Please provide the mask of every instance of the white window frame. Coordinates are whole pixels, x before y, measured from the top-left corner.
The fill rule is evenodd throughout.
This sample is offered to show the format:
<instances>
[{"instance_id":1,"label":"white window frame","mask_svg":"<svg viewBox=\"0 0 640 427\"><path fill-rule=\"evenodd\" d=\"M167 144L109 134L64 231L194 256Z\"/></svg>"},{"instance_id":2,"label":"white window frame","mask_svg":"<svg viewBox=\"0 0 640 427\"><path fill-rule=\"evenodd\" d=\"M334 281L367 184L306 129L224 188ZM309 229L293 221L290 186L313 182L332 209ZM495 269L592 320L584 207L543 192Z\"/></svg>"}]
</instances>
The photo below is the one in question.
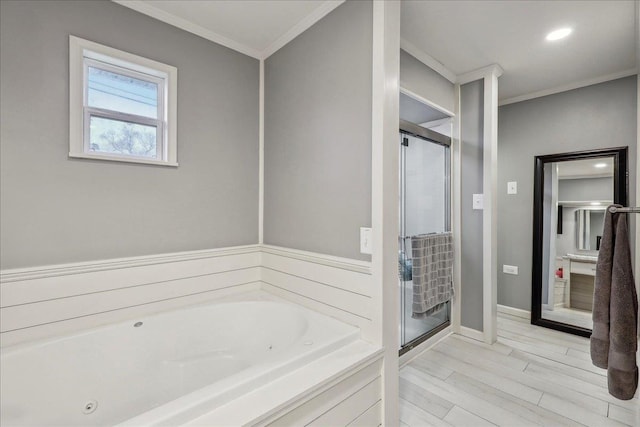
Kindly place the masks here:
<instances>
[{"instance_id":1,"label":"white window frame","mask_svg":"<svg viewBox=\"0 0 640 427\"><path fill-rule=\"evenodd\" d=\"M178 166L177 157L177 69L172 66L70 35L70 81L70 143L69 156L73 158L86 158L112 161L172 166ZM89 66L157 84L158 90L158 110L156 119L107 109L91 107L87 105L88 86L87 81ZM156 127L156 158L114 153L105 153L90 151L89 132L90 119L92 116Z\"/></svg>"}]
</instances>

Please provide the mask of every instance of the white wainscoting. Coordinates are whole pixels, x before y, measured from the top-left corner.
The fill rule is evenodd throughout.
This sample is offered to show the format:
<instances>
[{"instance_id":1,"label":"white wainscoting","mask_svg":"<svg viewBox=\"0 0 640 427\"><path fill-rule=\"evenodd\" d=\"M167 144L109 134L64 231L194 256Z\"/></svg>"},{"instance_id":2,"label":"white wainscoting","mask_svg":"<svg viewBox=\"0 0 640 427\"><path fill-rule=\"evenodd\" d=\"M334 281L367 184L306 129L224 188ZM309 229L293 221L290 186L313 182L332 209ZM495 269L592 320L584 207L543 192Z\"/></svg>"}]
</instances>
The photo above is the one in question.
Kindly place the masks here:
<instances>
[{"instance_id":1,"label":"white wainscoting","mask_svg":"<svg viewBox=\"0 0 640 427\"><path fill-rule=\"evenodd\" d=\"M365 340L373 341L372 321L375 311L372 306L372 282L369 262L360 261L271 246L263 245L261 256L261 279L265 290L322 313L359 327Z\"/></svg>"},{"instance_id":2,"label":"white wainscoting","mask_svg":"<svg viewBox=\"0 0 640 427\"><path fill-rule=\"evenodd\" d=\"M361 328L363 339L373 341L372 319L376 311L372 306L371 263L271 246L253 245L220 249L13 270L0 271L0 345L5 346L78 332L87 329L202 302L233 293L261 288L297 303ZM279 410L261 418L260 425L349 425L376 426L380 424L382 407L381 378L382 351L369 343L359 341L351 345L358 351L347 348L340 349L338 359L324 358L314 362L332 375L322 379L322 369L313 369L313 375L305 374L295 382L299 385L312 379L322 387L314 386L297 397L289 397L287 405L278 405ZM264 404L264 395L259 395L259 401ZM282 391L293 392L289 385ZM238 416L237 411L231 411L230 416Z\"/></svg>"},{"instance_id":3,"label":"white wainscoting","mask_svg":"<svg viewBox=\"0 0 640 427\"><path fill-rule=\"evenodd\" d=\"M5 271L0 274L0 343L5 346L31 340L56 336L193 304L240 291L260 288L260 248L256 245L143 257Z\"/></svg>"},{"instance_id":4,"label":"white wainscoting","mask_svg":"<svg viewBox=\"0 0 640 427\"><path fill-rule=\"evenodd\" d=\"M295 302L361 328L363 339L373 340L370 263L366 262L271 246L252 245L246 246L140 257L2 271L0 275L0 346L6 346L28 341L62 335L197 303L233 293L261 288Z\"/></svg>"}]
</instances>

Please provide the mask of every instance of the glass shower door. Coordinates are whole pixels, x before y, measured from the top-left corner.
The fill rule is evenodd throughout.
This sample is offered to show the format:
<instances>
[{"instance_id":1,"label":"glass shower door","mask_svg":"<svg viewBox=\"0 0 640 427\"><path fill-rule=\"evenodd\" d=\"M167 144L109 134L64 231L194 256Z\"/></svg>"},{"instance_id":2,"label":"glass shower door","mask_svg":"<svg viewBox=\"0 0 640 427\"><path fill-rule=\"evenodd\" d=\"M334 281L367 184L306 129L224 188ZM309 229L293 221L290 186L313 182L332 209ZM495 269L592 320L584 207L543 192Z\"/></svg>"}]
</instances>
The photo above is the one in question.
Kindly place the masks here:
<instances>
[{"instance_id":1,"label":"glass shower door","mask_svg":"<svg viewBox=\"0 0 640 427\"><path fill-rule=\"evenodd\" d=\"M431 333L446 325L450 320L450 303L443 309L426 318L412 319L413 285L412 278L411 241L410 237L415 235L450 231L450 147L419 137L401 132L400 137L400 197L399 278L401 297L401 329L400 334L401 348L408 349L425 339Z\"/></svg>"}]
</instances>

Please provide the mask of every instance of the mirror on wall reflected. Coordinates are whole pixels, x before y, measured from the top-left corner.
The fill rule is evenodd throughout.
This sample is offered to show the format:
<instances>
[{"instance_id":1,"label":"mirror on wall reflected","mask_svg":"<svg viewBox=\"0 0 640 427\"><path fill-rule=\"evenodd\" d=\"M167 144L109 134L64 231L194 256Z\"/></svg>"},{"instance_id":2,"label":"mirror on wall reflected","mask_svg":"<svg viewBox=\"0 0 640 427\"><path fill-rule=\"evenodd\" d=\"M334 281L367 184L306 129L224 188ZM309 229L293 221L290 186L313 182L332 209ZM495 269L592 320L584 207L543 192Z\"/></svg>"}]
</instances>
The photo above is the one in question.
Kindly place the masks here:
<instances>
[{"instance_id":1,"label":"mirror on wall reflected","mask_svg":"<svg viewBox=\"0 0 640 427\"><path fill-rule=\"evenodd\" d=\"M589 159L552 162L544 164L545 183L544 206L544 225L542 311L542 318L592 330L592 304L596 264L604 223L605 210L614 200L614 157L598 157Z\"/></svg>"}]
</instances>

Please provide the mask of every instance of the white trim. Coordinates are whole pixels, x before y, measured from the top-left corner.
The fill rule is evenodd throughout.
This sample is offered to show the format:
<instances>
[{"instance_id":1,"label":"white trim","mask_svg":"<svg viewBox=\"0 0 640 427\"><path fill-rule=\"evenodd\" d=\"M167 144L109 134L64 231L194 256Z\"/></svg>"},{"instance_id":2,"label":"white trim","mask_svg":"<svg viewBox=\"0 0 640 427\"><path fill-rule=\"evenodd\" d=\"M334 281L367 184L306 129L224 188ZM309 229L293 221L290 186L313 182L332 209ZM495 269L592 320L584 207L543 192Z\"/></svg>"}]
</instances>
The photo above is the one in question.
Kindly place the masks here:
<instances>
[{"instance_id":1,"label":"white trim","mask_svg":"<svg viewBox=\"0 0 640 427\"><path fill-rule=\"evenodd\" d=\"M477 341L484 342L484 333L475 329L469 328L470 327L461 326L459 331L458 333L459 335L473 339Z\"/></svg>"},{"instance_id":2,"label":"white trim","mask_svg":"<svg viewBox=\"0 0 640 427\"><path fill-rule=\"evenodd\" d=\"M264 60L301 34L336 8L342 4L346 0L328 0L315 9L263 50L259 50L234 40L163 10L140 0L111 0L116 3L186 31L197 35L208 40L259 60Z\"/></svg>"},{"instance_id":3,"label":"white trim","mask_svg":"<svg viewBox=\"0 0 640 427\"><path fill-rule=\"evenodd\" d=\"M499 101L499 106L501 106L533 99L567 91L589 86L637 74L637 67L619 72L568 84L559 86L552 88L521 95L505 99Z\"/></svg>"},{"instance_id":4,"label":"white trim","mask_svg":"<svg viewBox=\"0 0 640 427\"><path fill-rule=\"evenodd\" d=\"M77 37L69 34L69 157L168 166L178 166L177 157L177 87L178 71L176 67ZM85 134L85 58L101 61L119 67L126 68L126 75L133 75L137 72L153 76L160 80L156 83L163 88L159 93L158 108L163 113L155 120L162 123L155 126L163 133L162 138L158 138L158 143L162 145L162 158L148 158L107 153L95 153L87 150ZM102 117L117 118L117 115L106 114ZM140 123L145 122L138 119L133 123ZM109 65L100 68L110 70Z\"/></svg>"},{"instance_id":5,"label":"white trim","mask_svg":"<svg viewBox=\"0 0 640 427\"><path fill-rule=\"evenodd\" d=\"M431 128L439 126L444 124L448 124L452 122L452 117L446 117L448 118L444 118L430 121L418 124L422 127L427 128Z\"/></svg>"},{"instance_id":6,"label":"white trim","mask_svg":"<svg viewBox=\"0 0 640 427\"><path fill-rule=\"evenodd\" d=\"M111 0L114 2L161 21L221 45L257 59L262 59L262 52L224 36L198 25L153 6L144 1L136 0Z\"/></svg>"},{"instance_id":7,"label":"white trim","mask_svg":"<svg viewBox=\"0 0 640 427\"><path fill-rule=\"evenodd\" d=\"M264 70L264 60L260 60L259 69L259 167L258 176L259 180L258 203L258 243L262 245L264 242L264 126L265 122L264 117L264 91L265 87Z\"/></svg>"},{"instance_id":8,"label":"white trim","mask_svg":"<svg viewBox=\"0 0 640 427\"><path fill-rule=\"evenodd\" d=\"M267 253L304 261L311 262L335 268L371 275L371 263L369 262L323 254L294 249L269 245L259 245L260 248L263 253Z\"/></svg>"},{"instance_id":9,"label":"white trim","mask_svg":"<svg viewBox=\"0 0 640 427\"><path fill-rule=\"evenodd\" d=\"M499 64L492 64L485 67L480 68L457 76L456 83L461 85L485 78L490 75L495 75L496 78L501 76L505 72Z\"/></svg>"},{"instance_id":10,"label":"white trim","mask_svg":"<svg viewBox=\"0 0 640 427\"><path fill-rule=\"evenodd\" d=\"M497 304L497 312L529 320L531 319L531 313L529 310L525 310L513 307Z\"/></svg>"},{"instance_id":11,"label":"white trim","mask_svg":"<svg viewBox=\"0 0 640 427\"><path fill-rule=\"evenodd\" d=\"M405 39L401 38L400 44L400 48L433 70L452 83L456 83L456 74L451 71L443 64L410 42Z\"/></svg>"},{"instance_id":12,"label":"white trim","mask_svg":"<svg viewBox=\"0 0 640 427\"><path fill-rule=\"evenodd\" d=\"M483 190L484 198L483 221L483 326L485 344L493 344L497 339L497 198L497 187L498 115L498 78L503 71L500 67L495 65L485 68L484 85L484 118L483 141ZM470 73L469 78L473 77Z\"/></svg>"},{"instance_id":13,"label":"white trim","mask_svg":"<svg viewBox=\"0 0 640 427\"><path fill-rule=\"evenodd\" d=\"M462 263L461 259L462 253L461 194L461 185L462 145L460 142L461 126L460 113L460 85L455 83L454 90L454 107L457 114L453 117L452 130L451 151L450 151L452 163L451 174L452 183L451 188L452 212L452 228L454 243L454 270L453 274L454 286L454 296L451 309L451 320L452 330L456 333L460 333L461 321L461 307L462 303L461 280Z\"/></svg>"},{"instance_id":14,"label":"white trim","mask_svg":"<svg viewBox=\"0 0 640 427\"><path fill-rule=\"evenodd\" d=\"M272 43L260 53L260 59L266 59L281 48L297 37L343 3L346 0L328 0L314 10Z\"/></svg>"},{"instance_id":15,"label":"white trim","mask_svg":"<svg viewBox=\"0 0 640 427\"><path fill-rule=\"evenodd\" d=\"M257 245L250 245L191 251L131 257L52 265L13 269L0 270L0 283L7 283L11 282L94 272L124 268L128 268L217 257L259 252L268 253L336 268L364 274L371 274L371 262L304 251L295 249L266 245Z\"/></svg>"},{"instance_id":16,"label":"white trim","mask_svg":"<svg viewBox=\"0 0 640 427\"><path fill-rule=\"evenodd\" d=\"M406 95L423 104L424 104L452 117L456 114L455 113L427 99L403 87L399 87L399 92Z\"/></svg>"},{"instance_id":17,"label":"white trim","mask_svg":"<svg viewBox=\"0 0 640 427\"><path fill-rule=\"evenodd\" d=\"M85 159L98 160L105 160L118 162L131 163L154 165L161 166L178 167L180 163L174 162L168 162L157 160L149 159L145 159L140 157L128 156L128 157L94 153L91 154L87 153L82 154L69 152L68 156L71 158Z\"/></svg>"},{"instance_id":18,"label":"white trim","mask_svg":"<svg viewBox=\"0 0 640 427\"><path fill-rule=\"evenodd\" d=\"M448 326L425 341L404 354L399 358L399 367L401 368L415 359L419 357L426 351L430 349L443 340L453 334L452 326Z\"/></svg>"},{"instance_id":19,"label":"white trim","mask_svg":"<svg viewBox=\"0 0 640 427\"><path fill-rule=\"evenodd\" d=\"M201 250L132 257L53 265L14 269L0 270L0 283L4 283L62 276L136 267L217 257L260 252L260 245L247 245L214 249Z\"/></svg>"},{"instance_id":20,"label":"white trim","mask_svg":"<svg viewBox=\"0 0 640 427\"><path fill-rule=\"evenodd\" d=\"M396 285L398 280L397 256L398 250L398 203L399 151L398 147L399 111L400 22L400 2L373 1L372 75L372 149L371 153L372 171L372 202L371 206L372 246L372 320L375 343L384 347L382 398L382 424L386 426L398 425L399 420L399 371L398 367L399 319L399 293Z\"/></svg>"}]
</instances>

